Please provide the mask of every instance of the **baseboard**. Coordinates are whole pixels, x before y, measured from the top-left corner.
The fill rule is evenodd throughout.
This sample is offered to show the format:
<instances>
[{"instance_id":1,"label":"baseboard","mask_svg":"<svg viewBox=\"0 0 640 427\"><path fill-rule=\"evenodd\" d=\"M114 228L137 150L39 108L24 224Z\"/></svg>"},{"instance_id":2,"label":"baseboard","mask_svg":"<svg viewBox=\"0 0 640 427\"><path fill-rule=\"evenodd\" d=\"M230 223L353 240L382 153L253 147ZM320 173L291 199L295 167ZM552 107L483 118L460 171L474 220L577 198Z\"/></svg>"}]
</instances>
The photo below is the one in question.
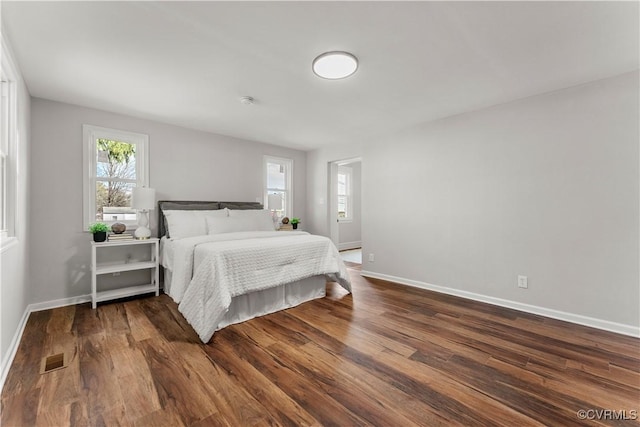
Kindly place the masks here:
<instances>
[{"instance_id":1,"label":"baseboard","mask_svg":"<svg viewBox=\"0 0 640 427\"><path fill-rule=\"evenodd\" d=\"M595 328L634 337L640 337L640 327L633 326L580 315L522 303L465 291L414 280L398 277L364 270L359 273L363 276L397 283L477 301L521 311Z\"/></svg>"},{"instance_id":2,"label":"baseboard","mask_svg":"<svg viewBox=\"0 0 640 427\"><path fill-rule=\"evenodd\" d=\"M357 249L362 247L362 242L360 241L355 241L353 242L349 242L339 243L338 246L338 250L342 251L343 250Z\"/></svg>"},{"instance_id":3,"label":"baseboard","mask_svg":"<svg viewBox=\"0 0 640 427\"><path fill-rule=\"evenodd\" d=\"M2 391L9 369L14 359L30 313L29 306L27 306L20 321L6 354L2 361L2 364L0 368L0 391Z\"/></svg>"},{"instance_id":4,"label":"baseboard","mask_svg":"<svg viewBox=\"0 0 640 427\"><path fill-rule=\"evenodd\" d=\"M27 308L29 309L29 313L34 312L50 309L66 306L74 305L89 302L91 302L91 294L78 296L42 302L40 303L30 304Z\"/></svg>"},{"instance_id":5,"label":"baseboard","mask_svg":"<svg viewBox=\"0 0 640 427\"><path fill-rule=\"evenodd\" d=\"M447 287L435 285L423 282L364 270L359 273L363 276L392 282L428 290L451 295L543 316L591 327L612 332L634 337L640 337L640 328L632 326L546 308L488 296ZM26 307L15 334L0 367L0 392L3 387L10 367L14 359L30 313L38 311L83 303L92 301L90 294L80 296L30 304Z\"/></svg>"},{"instance_id":6,"label":"baseboard","mask_svg":"<svg viewBox=\"0 0 640 427\"><path fill-rule=\"evenodd\" d=\"M29 316L33 312L65 306L74 305L91 301L91 295L83 295L81 296L73 297L31 304L26 307L9 347L0 367L0 391L2 390L10 367L14 359Z\"/></svg>"}]
</instances>

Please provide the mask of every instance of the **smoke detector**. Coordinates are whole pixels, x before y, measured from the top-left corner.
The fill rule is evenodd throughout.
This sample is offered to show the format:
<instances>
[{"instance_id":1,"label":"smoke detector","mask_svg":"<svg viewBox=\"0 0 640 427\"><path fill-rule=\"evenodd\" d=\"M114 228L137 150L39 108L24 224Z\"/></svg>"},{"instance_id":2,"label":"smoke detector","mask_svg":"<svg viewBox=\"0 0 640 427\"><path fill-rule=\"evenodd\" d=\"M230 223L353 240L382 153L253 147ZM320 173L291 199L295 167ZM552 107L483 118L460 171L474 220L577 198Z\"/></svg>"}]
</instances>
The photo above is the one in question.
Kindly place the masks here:
<instances>
[{"instance_id":1,"label":"smoke detector","mask_svg":"<svg viewBox=\"0 0 640 427\"><path fill-rule=\"evenodd\" d=\"M249 96L242 96L240 99L240 103L244 105L253 105L255 101L253 97Z\"/></svg>"}]
</instances>

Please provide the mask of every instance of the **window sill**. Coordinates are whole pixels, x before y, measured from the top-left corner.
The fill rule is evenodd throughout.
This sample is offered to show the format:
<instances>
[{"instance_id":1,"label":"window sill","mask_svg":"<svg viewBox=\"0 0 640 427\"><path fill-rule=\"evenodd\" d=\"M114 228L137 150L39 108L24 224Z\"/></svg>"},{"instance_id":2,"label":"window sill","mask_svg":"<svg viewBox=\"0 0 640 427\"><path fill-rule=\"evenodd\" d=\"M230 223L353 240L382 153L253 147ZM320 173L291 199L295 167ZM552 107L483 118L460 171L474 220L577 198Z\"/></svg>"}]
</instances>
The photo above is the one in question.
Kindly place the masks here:
<instances>
[{"instance_id":1,"label":"window sill","mask_svg":"<svg viewBox=\"0 0 640 427\"><path fill-rule=\"evenodd\" d=\"M18 238L16 237L6 237L8 238L3 238L0 247L0 253L3 253L12 247L17 245L18 243Z\"/></svg>"}]
</instances>

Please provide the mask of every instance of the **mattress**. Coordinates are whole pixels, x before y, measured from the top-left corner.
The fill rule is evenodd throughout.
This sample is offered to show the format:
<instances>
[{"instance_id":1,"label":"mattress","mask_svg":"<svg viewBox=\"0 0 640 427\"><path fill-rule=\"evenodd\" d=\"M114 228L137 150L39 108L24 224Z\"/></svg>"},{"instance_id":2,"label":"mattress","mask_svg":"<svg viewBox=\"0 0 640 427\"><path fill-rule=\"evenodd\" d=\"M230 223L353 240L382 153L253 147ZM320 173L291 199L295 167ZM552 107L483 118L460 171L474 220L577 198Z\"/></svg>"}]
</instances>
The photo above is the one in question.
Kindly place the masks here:
<instances>
[{"instance_id":1,"label":"mattress","mask_svg":"<svg viewBox=\"0 0 640 427\"><path fill-rule=\"evenodd\" d=\"M326 285L327 279L324 274L311 277L270 288L232 297L230 306L224 315L215 326L215 332L227 326L293 307L318 298L323 298L326 294ZM163 237L160 243L160 262L164 269L164 288L166 294L171 289L173 276L173 268L175 264L176 241Z\"/></svg>"}]
</instances>

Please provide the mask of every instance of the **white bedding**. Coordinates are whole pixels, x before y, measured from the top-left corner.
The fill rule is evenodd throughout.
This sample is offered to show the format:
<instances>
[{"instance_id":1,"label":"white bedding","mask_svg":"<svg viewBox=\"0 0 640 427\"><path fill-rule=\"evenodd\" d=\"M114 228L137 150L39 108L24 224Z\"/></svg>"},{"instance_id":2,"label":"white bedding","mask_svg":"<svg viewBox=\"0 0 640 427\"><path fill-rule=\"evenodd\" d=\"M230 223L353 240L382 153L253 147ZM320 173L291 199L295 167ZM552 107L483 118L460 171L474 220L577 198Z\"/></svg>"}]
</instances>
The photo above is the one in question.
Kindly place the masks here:
<instances>
[{"instance_id":1,"label":"white bedding","mask_svg":"<svg viewBox=\"0 0 640 427\"><path fill-rule=\"evenodd\" d=\"M185 291L193 276L194 268L194 254L197 246L204 243L215 242L224 242L251 239L272 238L282 238L295 235L309 235L305 232L252 231L250 232L240 232L198 236L179 239L167 239L163 237L161 242L162 266L172 271L172 279L169 288L165 287L164 292L171 296L176 303L180 303L183 297Z\"/></svg>"},{"instance_id":2,"label":"white bedding","mask_svg":"<svg viewBox=\"0 0 640 427\"><path fill-rule=\"evenodd\" d=\"M163 242L162 265L172 271L171 287L165 290L179 305L179 309L199 335L203 342L208 342L228 309L234 297L278 286L314 276L325 275L337 281L347 290L351 290L347 272L336 248L330 240L324 237L310 235L304 232L261 232L228 233L187 238Z\"/></svg>"}]
</instances>

